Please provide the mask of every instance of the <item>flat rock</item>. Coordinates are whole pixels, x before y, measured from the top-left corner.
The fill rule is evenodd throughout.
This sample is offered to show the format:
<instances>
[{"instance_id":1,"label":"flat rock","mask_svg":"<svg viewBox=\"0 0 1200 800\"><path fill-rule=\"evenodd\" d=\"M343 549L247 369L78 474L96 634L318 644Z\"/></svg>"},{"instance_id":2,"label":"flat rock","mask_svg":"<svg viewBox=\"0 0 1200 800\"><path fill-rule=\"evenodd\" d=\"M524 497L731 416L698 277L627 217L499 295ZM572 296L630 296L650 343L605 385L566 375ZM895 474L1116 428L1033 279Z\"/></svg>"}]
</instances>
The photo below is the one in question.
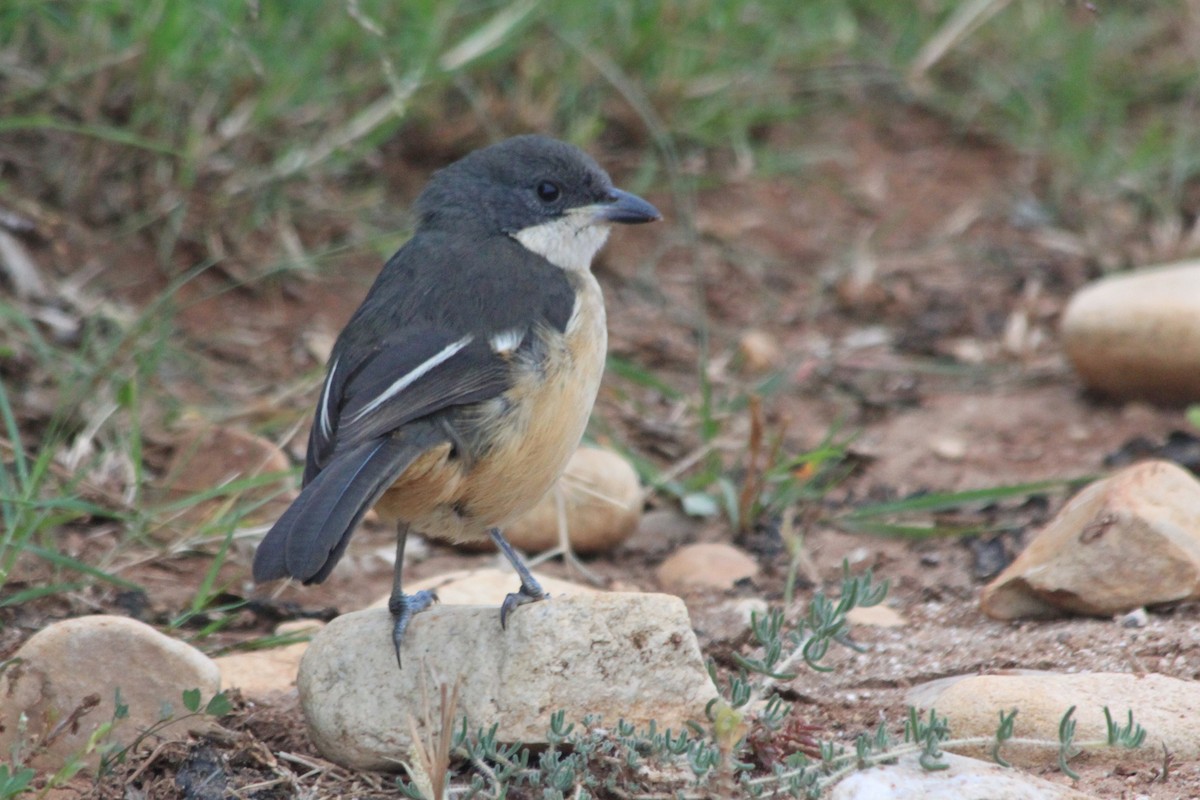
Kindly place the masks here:
<instances>
[{"instance_id":1,"label":"flat rock","mask_svg":"<svg viewBox=\"0 0 1200 800\"><path fill-rule=\"evenodd\" d=\"M498 607L507 595L520 587L520 580L511 568L481 568L469 570L458 570L403 584L404 590L410 593L428 589L437 593L439 603L445 605L480 605ZM535 571L534 576L553 599L575 595L601 593L596 588L547 576ZM371 604L368 608L387 608L388 597L384 596Z\"/></svg>"},{"instance_id":2,"label":"flat rock","mask_svg":"<svg viewBox=\"0 0 1200 800\"><path fill-rule=\"evenodd\" d=\"M677 590L708 588L729 589L740 580L757 577L759 570L758 564L751 556L734 546L722 543L699 543L681 547L658 567L657 576L663 586Z\"/></svg>"},{"instance_id":3,"label":"flat rock","mask_svg":"<svg viewBox=\"0 0 1200 800\"><path fill-rule=\"evenodd\" d=\"M0 677L0 752L9 754L18 734L18 717L24 713L28 719L23 748L30 753L29 742L36 742L85 704L85 698L94 697L99 703L80 717L78 723L60 732L44 750L40 750L30 765L42 770L53 771L84 750L89 737L99 725L113 720L115 694L119 688L123 704L128 705L128 717L115 725L110 741L126 745L161 718L164 707L169 704L175 716L183 716L182 692L199 688L204 702L219 691L220 673L215 663L197 649L161 633L146 624L125 617L94 615L56 622L31 636L14 655L14 660ZM160 731L158 740L186 735L188 729L202 727L202 721L194 718L170 724ZM94 756L85 760L93 768L97 760Z\"/></svg>"},{"instance_id":4,"label":"flat rock","mask_svg":"<svg viewBox=\"0 0 1200 800\"><path fill-rule=\"evenodd\" d=\"M1085 384L1094 390L1116 398L1131 399L1137 398L1170 403L1194 402L1200 395L1200 327L1200 262L1194 261L1105 278L1080 290L1067 305L1062 320L1062 338L1067 356Z\"/></svg>"},{"instance_id":5,"label":"flat rock","mask_svg":"<svg viewBox=\"0 0 1200 800\"><path fill-rule=\"evenodd\" d=\"M982 611L996 619L1047 618L1070 613L1108 616L1145 606L1200 597L1200 483L1188 472L1168 461L1149 461L1131 466L1080 491L1029 544L1023 553L981 592Z\"/></svg>"},{"instance_id":6,"label":"flat rock","mask_svg":"<svg viewBox=\"0 0 1200 800\"><path fill-rule=\"evenodd\" d=\"M214 661L220 670L222 687L239 689L245 697L253 699L266 699L294 689L300 661L308 645L308 640L278 647L242 652L216 657ZM304 620L282 624L276 630L276 634L295 633L315 634L325 624L317 621Z\"/></svg>"},{"instance_id":7,"label":"flat rock","mask_svg":"<svg viewBox=\"0 0 1200 800\"><path fill-rule=\"evenodd\" d=\"M835 786L829 800L1093 800L1092 796L994 763L946 753L943 760L950 768L938 771L929 771L921 767L915 754L903 757L896 764L877 767L854 773Z\"/></svg>"},{"instance_id":8,"label":"flat rock","mask_svg":"<svg viewBox=\"0 0 1200 800\"><path fill-rule=\"evenodd\" d=\"M500 742L544 743L551 713L564 709L567 721L578 721L588 714L600 714L610 725L622 718L641 727L654 719L661 728L681 729L689 719L703 720L705 705L716 695L681 599L669 595L603 593L566 596L518 608L502 631L494 607L437 605L413 619L403 650L403 669L398 669L390 638L391 620L385 609L369 609L337 617L313 640L302 661L297 685L312 740L325 756L347 767L363 769L398 769L400 760L409 760L413 725L423 739L429 735L427 720L440 720L440 688L461 681L455 720L465 715L471 731L497 725Z\"/></svg>"},{"instance_id":9,"label":"flat rock","mask_svg":"<svg viewBox=\"0 0 1200 800\"><path fill-rule=\"evenodd\" d=\"M517 548L529 552L539 552L555 548L559 542L559 503L561 498L569 542L575 552L584 555L603 553L616 548L636 529L640 520L644 498L637 474L632 465L618 453L595 447L580 447L572 456L562 477L534 508L504 528L506 539Z\"/></svg>"},{"instance_id":10,"label":"flat rock","mask_svg":"<svg viewBox=\"0 0 1200 800\"><path fill-rule=\"evenodd\" d=\"M956 681L946 681L937 692L915 686L906 700L923 708L933 707L948 718L953 737L991 736L996 729L999 712L1019 709L1015 725L1015 736L1058 742L1058 726L1066 710L1075 705L1076 741L1104 740L1107 734L1103 710L1107 705L1116 723L1125 725L1129 709L1133 711L1135 721L1148 731L1138 758L1156 758L1164 744L1178 763L1188 763L1200 757L1200 732L1193 723L1200 718L1200 682L1187 681L1156 674L1094 673L1031 673L1012 675L970 675ZM1056 747L1042 748L1006 744L1001 754L1010 761L1032 764L1054 763L1058 757ZM1130 757L1130 750L1113 748L1089 750L1088 758L1118 760ZM980 755L985 748L963 748L961 752Z\"/></svg>"}]
</instances>

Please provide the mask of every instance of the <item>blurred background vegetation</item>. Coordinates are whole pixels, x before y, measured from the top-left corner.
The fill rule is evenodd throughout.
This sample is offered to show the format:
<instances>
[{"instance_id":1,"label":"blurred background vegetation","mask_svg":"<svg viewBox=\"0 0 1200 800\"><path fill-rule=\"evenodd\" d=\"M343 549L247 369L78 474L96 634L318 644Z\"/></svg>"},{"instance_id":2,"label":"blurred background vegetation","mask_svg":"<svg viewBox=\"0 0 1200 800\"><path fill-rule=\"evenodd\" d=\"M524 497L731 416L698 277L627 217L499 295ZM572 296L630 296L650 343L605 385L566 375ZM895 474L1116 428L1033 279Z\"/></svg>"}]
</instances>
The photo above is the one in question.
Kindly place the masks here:
<instances>
[{"instance_id":1,"label":"blurred background vegetation","mask_svg":"<svg viewBox=\"0 0 1200 800\"><path fill-rule=\"evenodd\" d=\"M202 190L207 213L230 214L253 228L280 203L322 204L302 188L329 180L367 182L387 155L424 130L447 145L538 129L586 145L596 141L644 155L642 183L662 180L659 171L686 164L696 150L720 151L741 168L774 171L803 168L805 154L764 147L772 123L800 122L883 99L919 104L952 119L965 132L998 138L1039 159L1047 172L1042 201L1069 218L1072 192L1132 192L1160 215L1180 209L1200 160L1197 97L1200 21L1194 1L1084 3L1071 0L922 0L913 4L873 0L747 1L663 0L464 2L368 0L281 3L229 0L195 2L9 0L0 9L0 137L38 146L21 152L38 158L0 174L4 195L30 188L55 207L120 227L178 231L191 190ZM115 175L132 196L112 196Z\"/></svg>"},{"instance_id":2,"label":"blurred background vegetation","mask_svg":"<svg viewBox=\"0 0 1200 800\"><path fill-rule=\"evenodd\" d=\"M77 244L58 259L53 299L13 290L0 295L0 508L0 588L22 552L35 555L74 576L121 582L106 566L70 559L47 534L73 519L112 520L136 539L180 513L196 498L150 503L144 493L147 407L169 417L171 399L146 390L167 360L181 373L199 356L172 350L173 294L194 275L215 265L241 287L338 267L348 251L389 254L404 235L405 216L394 196L411 197L426 172L491 139L526 131L546 132L591 148L634 191L670 188L682 223L694 192L735 178L802 173L830 153L804 135L830 115L871 115L900 104L938 116L959 136L1004 143L1022 157L1033 214L1076 233L1106 223L1105 205L1116 202L1189 252L1200 208L1200 4L1193 0L1077 3L1073 0L745 0L606 0L257 2L253 0L5 0L0 11L0 232ZM82 290L96 270L88 248L101 245L120 285L121 248L133 241L151 243L161 281L131 271L119 301ZM222 541L247 509L231 500L212 540ZM0 603L17 603L75 584L27 586ZM230 495L262 484L258 479L222 487Z\"/></svg>"}]
</instances>

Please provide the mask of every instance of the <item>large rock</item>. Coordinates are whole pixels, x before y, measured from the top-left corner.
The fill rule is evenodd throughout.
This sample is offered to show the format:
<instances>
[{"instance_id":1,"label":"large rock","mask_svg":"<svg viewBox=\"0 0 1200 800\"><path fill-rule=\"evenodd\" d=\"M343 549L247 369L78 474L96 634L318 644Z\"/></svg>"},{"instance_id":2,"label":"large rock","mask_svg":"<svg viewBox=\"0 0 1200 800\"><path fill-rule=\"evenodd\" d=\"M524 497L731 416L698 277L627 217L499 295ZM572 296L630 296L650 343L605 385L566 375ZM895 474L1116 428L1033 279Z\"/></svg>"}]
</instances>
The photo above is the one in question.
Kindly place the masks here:
<instances>
[{"instance_id":1,"label":"large rock","mask_svg":"<svg viewBox=\"0 0 1200 800\"><path fill-rule=\"evenodd\" d=\"M915 686L906 701L923 708L932 707L948 718L953 738L990 737L997 728L999 711L1019 710L1015 723L1015 737L1057 742L1059 723L1070 706L1075 706L1076 741L1106 740L1106 729L1103 708L1107 706L1115 722L1124 726L1129 710L1148 733L1141 752L1161 755L1163 744L1178 763L1189 763L1200 757L1200 732L1194 723L1200 716L1200 682L1187 681L1156 674L1092 673L1063 674L1051 673L974 675L955 681L944 680L934 687ZM1057 759L1057 748L1006 745L1001 754L1010 761L1033 764L1052 763ZM1090 751L1092 757L1106 760L1128 758L1129 749L1102 748ZM963 748L960 752L982 754L986 747ZM1159 756L1141 755L1145 759Z\"/></svg>"},{"instance_id":2,"label":"large rock","mask_svg":"<svg viewBox=\"0 0 1200 800\"><path fill-rule=\"evenodd\" d=\"M128 717L115 725L110 741L126 745L159 720L168 704L176 717L186 715L181 699L183 691L199 688L204 702L219 691L220 672L214 662L194 647L160 633L146 624L124 617L96 615L62 621L42 629L23 644L0 679L0 753L8 754L16 743L19 716L24 713L28 719L22 750L30 753L30 742L40 742L50 732L55 731L47 748L36 748L33 767L51 772L82 752L96 727L113 719L115 694L119 688L122 701L128 708ZM165 726L155 739L185 736L189 728L201 727L195 718ZM88 697L99 701L79 717L78 723L54 730L78 710L92 704ZM93 754L84 760L93 768L98 758Z\"/></svg>"},{"instance_id":3,"label":"large rock","mask_svg":"<svg viewBox=\"0 0 1200 800\"><path fill-rule=\"evenodd\" d=\"M391 619L384 609L367 609L334 619L313 641L303 658L297 687L313 741L325 756L350 768L398 769L400 760L408 760L413 724L423 739L429 735L427 719L440 719L440 688L461 681L455 721L465 715L470 731L497 725L500 742L544 743L551 713L564 709L567 721L578 721L588 714L600 714L609 725L622 718L640 726L656 719L660 728L681 729L689 719L703 720L705 706L715 695L682 601L669 595L608 593L557 598L518 608L502 631L494 607L439 605L419 615L412 621L403 650L403 669L398 668L390 637Z\"/></svg>"},{"instance_id":4,"label":"large rock","mask_svg":"<svg viewBox=\"0 0 1200 800\"><path fill-rule=\"evenodd\" d=\"M1200 262L1193 262L1109 277L1082 289L1072 299L1064 312L1062 324L1063 343L1067 354L1083 381L1094 390L1119 398L1140 398L1169 403L1195 402L1200 396L1200 269Z\"/></svg>"},{"instance_id":5,"label":"large rock","mask_svg":"<svg viewBox=\"0 0 1200 800\"><path fill-rule=\"evenodd\" d=\"M1134 465L1079 492L1030 543L1023 553L981 592L982 611L997 619L1048 618L1067 612L1106 616L1144 606L1200 597L1200 483L1188 472L1170 462L1152 461Z\"/></svg>"},{"instance_id":6,"label":"large rock","mask_svg":"<svg viewBox=\"0 0 1200 800\"><path fill-rule=\"evenodd\" d=\"M606 552L618 546L636 529L641 518L644 497L636 471L628 461L614 452L594 447L580 447L573 455L562 477L534 508L504 528L505 536L518 549L529 552L539 552L555 548L559 542L559 494L562 501L568 539L574 552L584 555Z\"/></svg>"},{"instance_id":7,"label":"large rock","mask_svg":"<svg viewBox=\"0 0 1200 800\"><path fill-rule=\"evenodd\" d=\"M997 764L947 753L942 758L948 769L935 771L926 770L920 764L916 755L905 756L895 764L881 766L854 773L834 787L829 800L1092 800L1092 796L1013 769L1006 769Z\"/></svg>"}]
</instances>

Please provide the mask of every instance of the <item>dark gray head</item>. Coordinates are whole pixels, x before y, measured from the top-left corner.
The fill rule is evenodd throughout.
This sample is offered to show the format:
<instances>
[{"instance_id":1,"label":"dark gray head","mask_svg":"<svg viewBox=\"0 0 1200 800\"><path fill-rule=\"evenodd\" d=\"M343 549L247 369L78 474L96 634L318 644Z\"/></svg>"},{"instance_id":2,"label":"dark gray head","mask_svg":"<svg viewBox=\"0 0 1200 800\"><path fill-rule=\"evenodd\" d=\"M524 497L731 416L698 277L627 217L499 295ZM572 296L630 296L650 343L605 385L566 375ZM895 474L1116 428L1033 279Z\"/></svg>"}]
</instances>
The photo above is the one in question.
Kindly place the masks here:
<instances>
[{"instance_id":1,"label":"dark gray head","mask_svg":"<svg viewBox=\"0 0 1200 800\"><path fill-rule=\"evenodd\" d=\"M559 266L571 268L585 267L605 240L610 223L644 223L662 218L658 211L646 201L615 188L606 172L589 156L572 145L543 136L525 134L476 151L435 173L417 201L420 229L449 229L459 234L489 235L506 234Z\"/></svg>"}]
</instances>

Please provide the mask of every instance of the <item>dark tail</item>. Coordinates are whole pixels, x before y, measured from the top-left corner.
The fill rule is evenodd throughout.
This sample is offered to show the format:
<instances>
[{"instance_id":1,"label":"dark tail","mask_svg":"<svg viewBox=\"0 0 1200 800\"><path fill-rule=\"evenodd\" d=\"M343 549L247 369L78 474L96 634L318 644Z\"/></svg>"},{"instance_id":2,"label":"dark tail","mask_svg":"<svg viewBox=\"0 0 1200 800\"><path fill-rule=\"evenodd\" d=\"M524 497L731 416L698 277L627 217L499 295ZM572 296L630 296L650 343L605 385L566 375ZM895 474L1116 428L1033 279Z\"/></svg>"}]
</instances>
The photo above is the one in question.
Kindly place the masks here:
<instances>
[{"instance_id":1,"label":"dark tail","mask_svg":"<svg viewBox=\"0 0 1200 800\"><path fill-rule=\"evenodd\" d=\"M287 577L298 578L307 584L323 582L341 557L354 530L366 512L392 483L429 445L388 438L370 441L338 455L306 485L297 498L270 530L258 546L253 565L253 576L256 583Z\"/></svg>"}]
</instances>

